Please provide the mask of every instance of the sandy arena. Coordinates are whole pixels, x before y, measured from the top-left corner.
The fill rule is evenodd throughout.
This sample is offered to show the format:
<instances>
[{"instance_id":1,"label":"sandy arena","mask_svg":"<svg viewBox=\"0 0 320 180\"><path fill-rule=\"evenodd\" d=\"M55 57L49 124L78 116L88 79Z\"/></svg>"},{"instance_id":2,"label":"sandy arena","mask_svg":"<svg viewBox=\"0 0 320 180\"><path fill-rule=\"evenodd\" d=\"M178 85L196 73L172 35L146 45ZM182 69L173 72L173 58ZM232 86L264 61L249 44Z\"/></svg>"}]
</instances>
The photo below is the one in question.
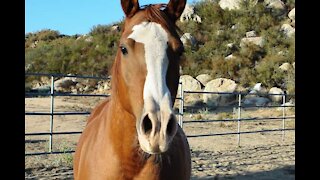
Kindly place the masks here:
<instances>
[{"instance_id":1,"label":"sandy arena","mask_svg":"<svg viewBox=\"0 0 320 180\"><path fill-rule=\"evenodd\" d=\"M187 138L191 148L192 158L192 179L245 179L252 180L257 179L280 180L295 179L295 131L285 131L284 141L282 141L282 131L277 132L268 132L249 134L241 134L240 147L237 146L238 135L231 135ZM25 179L41 179L45 180L50 179L73 179L72 162L72 154L60 154L56 155L25 156ZM55 97L54 106L56 112L86 112L91 110L104 97ZM194 135L229 132L237 132L237 122L212 122L210 123L184 123L183 127L184 130L187 135ZM59 116L54 116L53 132L76 131L82 131L85 125L88 115L63 115ZM235 118L236 114L232 110L224 109L217 109L214 111L202 110L193 112L185 112L184 117L184 122L192 120L209 119L226 119ZM29 116L25 115L25 133L45 132L49 132L50 124L50 116ZM241 122L241 131L250 131L282 128L282 120L265 120L263 121L253 121ZM57 135L53 136L53 150L57 151L74 150L80 134L74 135ZM48 150L48 144L49 136L25 136L25 146L26 152L42 152ZM25 112L50 112L50 97L41 98L25 98ZM281 117L282 112L275 109L260 108L262 109L248 109L242 110L242 117ZM295 128L294 118L286 121L286 128ZM288 110L285 115L294 116L294 110Z\"/></svg>"}]
</instances>

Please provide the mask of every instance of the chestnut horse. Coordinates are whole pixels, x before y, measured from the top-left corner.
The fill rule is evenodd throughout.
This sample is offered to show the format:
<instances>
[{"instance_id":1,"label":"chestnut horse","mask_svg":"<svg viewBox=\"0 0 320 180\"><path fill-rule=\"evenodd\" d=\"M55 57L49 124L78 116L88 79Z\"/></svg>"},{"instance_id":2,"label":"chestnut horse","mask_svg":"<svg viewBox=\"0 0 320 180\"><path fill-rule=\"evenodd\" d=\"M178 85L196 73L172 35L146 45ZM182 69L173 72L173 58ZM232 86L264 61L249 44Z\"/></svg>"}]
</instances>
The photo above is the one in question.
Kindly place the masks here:
<instances>
[{"instance_id":1,"label":"chestnut horse","mask_svg":"<svg viewBox=\"0 0 320 180\"><path fill-rule=\"evenodd\" d=\"M74 157L74 180L113 180L122 179L169 180L190 179L191 173L191 161L189 145L186 136L178 124L173 111L173 106L177 92L179 77L179 62L184 48L177 32L176 20L181 16L187 0L172 0L167 4L148 5L143 7L139 6L138 0L121 0L122 8L126 16L117 54L112 69L112 86L111 97L107 99L94 108L89 118L86 126L79 140Z\"/></svg>"}]
</instances>

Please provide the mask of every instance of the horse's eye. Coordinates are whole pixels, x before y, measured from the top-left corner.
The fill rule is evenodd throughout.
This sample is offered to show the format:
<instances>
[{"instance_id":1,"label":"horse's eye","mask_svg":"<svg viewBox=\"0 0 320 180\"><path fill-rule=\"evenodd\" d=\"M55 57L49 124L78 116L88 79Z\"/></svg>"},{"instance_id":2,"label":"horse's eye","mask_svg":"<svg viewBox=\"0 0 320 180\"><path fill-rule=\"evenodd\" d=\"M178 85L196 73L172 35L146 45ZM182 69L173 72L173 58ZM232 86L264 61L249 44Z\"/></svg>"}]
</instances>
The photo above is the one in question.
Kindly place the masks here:
<instances>
[{"instance_id":1,"label":"horse's eye","mask_svg":"<svg viewBox=\"0 0 320 180\"><path fill-rule=\"evenodd\" d=\"M126 48L127 47L121 46L120 47L121 51L123 55L124 55L128 54L128 52Z\"/></svg>"}]
</instances>

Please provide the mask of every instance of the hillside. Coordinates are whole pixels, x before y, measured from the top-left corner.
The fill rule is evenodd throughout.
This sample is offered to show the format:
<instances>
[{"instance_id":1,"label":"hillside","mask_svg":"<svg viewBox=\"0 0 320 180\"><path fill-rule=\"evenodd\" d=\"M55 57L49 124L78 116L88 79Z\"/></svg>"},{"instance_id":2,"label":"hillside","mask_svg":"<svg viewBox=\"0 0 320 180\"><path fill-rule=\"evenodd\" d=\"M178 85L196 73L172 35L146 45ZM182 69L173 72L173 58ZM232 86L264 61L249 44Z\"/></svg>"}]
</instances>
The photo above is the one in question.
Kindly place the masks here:
<instances>
[{"instance_id":1,"label":"hillside","mask_svg":"<svg viewBox=\"0 0 320 180\"><path fill-rule=\"evenodd\" d=\"M181 35L185 44L185 59L182 63L182 73L195 77L200 74L206 73L215 78L229 78L246 87L251 86L258 82L267 87L280 87L294 94L295 74L294 70L295 54L294 16L292 10L295 6L295 0L266 0L262 1L254 0L223 0L219 1L203 0L192 4L187 7L183 16L177 23L181 30ZM25 72L36 72L74 74L104 76L108 75L116 53L122 21L109 25L98 25L93 27L87 35L80 35L66 36L54 30L43 30L25 35ZM232 4L229 9L225 6Z\"/></svg>"}]
</instances>

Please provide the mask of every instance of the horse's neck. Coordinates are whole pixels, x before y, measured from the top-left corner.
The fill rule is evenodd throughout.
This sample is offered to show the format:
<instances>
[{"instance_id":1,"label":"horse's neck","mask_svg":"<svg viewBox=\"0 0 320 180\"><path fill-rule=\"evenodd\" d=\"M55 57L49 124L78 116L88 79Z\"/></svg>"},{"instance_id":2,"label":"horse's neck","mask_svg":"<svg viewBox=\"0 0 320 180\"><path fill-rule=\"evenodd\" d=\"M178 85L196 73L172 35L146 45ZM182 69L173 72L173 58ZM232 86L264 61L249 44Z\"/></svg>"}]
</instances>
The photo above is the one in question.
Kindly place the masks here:
<instances>
[{"instance_id":1,"label":"horse's neck","mask_svg":"<svg viewBox=\"0 0 320 180\"><path fill-rule=\"evenodd\" d=\"M111 98L110 105L108 120L110 122L109 127L110 137L115 151L114 151L121 160L122 166L134 169L137 169L134 171L139 171L140 165L144 163L144 161L140 153L141 149L140 149L137 136L136 125L136 120L133 114L129 113L126 109L121 102L129 102L128 93L126 92L124 80L123 80L121 75L120 68L119 51L116 57L115 64L113 65L112 82L112 94Z\"/></svg>"},{"instance_id":2,"label":"horse's neck","mask_svg":"<svg viewBox=\"0 0 320 180\"><path fill-rule=\"evenodd\" d=\"M140 152L137 136L136 127L136 122L134 116L126 111L120 104L116 99L111 100L110 114L109 118L110 122L110 129L109 129L111 141L113 142L113 146L117 155L125 165L123 166L132 166L138 168L137 164L143 164L143 159Z\"/></svg>"}]
</instances>

